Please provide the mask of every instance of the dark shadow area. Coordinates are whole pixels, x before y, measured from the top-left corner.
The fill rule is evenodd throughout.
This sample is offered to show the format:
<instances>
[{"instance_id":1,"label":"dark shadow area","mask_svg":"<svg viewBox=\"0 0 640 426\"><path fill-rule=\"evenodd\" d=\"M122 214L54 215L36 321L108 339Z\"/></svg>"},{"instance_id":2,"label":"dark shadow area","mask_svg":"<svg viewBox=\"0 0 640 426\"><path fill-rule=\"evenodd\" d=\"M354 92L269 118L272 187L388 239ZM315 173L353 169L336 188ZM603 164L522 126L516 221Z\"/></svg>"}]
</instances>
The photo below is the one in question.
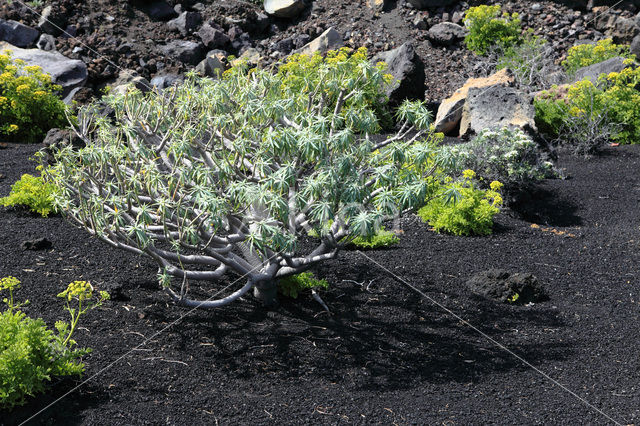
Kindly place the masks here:
<instances>
[{"instance_id":1,"label":"dark shadow area","mask_svg":"<svg viewBox=\"0 0 640 426\"><path fill-rule=\"evenodd\" d=\"M579 226L583 224L582 218L576 214L578 207L570 201L559 196L555 191L546 189L539 186L532 186L526 191L522 191L513 195L511 202L509 204L511 211L519 218L528 222L542 225L566 227L575 226Z\"/></svg>"}]
</instances>

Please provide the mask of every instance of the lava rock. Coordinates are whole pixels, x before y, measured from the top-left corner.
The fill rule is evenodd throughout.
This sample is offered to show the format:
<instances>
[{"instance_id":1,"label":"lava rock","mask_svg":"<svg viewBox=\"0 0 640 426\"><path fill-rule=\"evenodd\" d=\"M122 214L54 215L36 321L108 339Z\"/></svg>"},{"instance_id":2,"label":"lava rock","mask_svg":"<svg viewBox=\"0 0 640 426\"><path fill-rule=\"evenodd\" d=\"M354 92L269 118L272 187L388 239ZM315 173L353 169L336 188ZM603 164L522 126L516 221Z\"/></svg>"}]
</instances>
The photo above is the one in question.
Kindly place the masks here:
<instances>
[{"instance_id":1,"label":"lava rock","mask_svg":"<svg viewBox=\"0 0 640 426\"><path fill-rule=\"evenodd\" d=\"M630 53L634 54L635 55L637 60L640 60L640 35L639 33L632 41L630 47Z\"/></svg>"},{"instance_id":2,"label":"lava rock","mask_svg":"<svg viewBox=\"0 0 640 426\"><path fill-rule=\"evenodd\" d=\"M572 83L582 80L587 79L596 84L600 75L603 74L608 74L612 72L619 72L631 66L624 63L626 59L623 57L615 57L604 61L577 69L572 79Z\"/></svg>"},{"instance_id":3,"label":"lava rock","mask_svg":"<svg viewBox=\"0 0 640 426\"><path fill-rule=\"evenodd\" d=\"M43 141L44 151L47 156L46 158L47 164L52 165L56 163L54 156L54 152L61 148L70 144L74 149L79 149L84 147L85 145L84 141L73 131L69 129L52 128L47 133Z\"/></svg>"},{"instance_id":4,"label":"lava rock","mask_svg":"<svg viewBox=\"0 0 640 426\"><path fill-rule=\"evenodd\" d=\"M0 51L5 49L12 50L12 57L15 59L22 59L29 65L37 65L41 67L44 72L51 75L52 83L62 86L61 95L65 102L69 102L68 96L75 89L83 86L87 79L87 68L83 61L70 59L59 53L53 51L47 52L37 49L22 49L5 42L0 42Z\"/></svg>"},{"instance_id":5,"label":"lava rock","mask_svg":"<svg viewBox=\"0 0 640 426\"><path fill-rule=\"evenodd\" d=\"M444 46L448 46L464 38L467 34L467 30L459 25L449 22L443 22L435 25L429 29L428 34L429 39L435 44Z\"/></svg>"},{"instance_id":6,"label":"lava rock","mask_svg":"<svg viewBox=\"0 0 640 426\"><path fill-rule=\"evenodd\" d=\"M168 57L177 59L185 64L196 65L204 58L203 48L203 44L184 40L174 40L159 48L162 53Z\"/></svg>"},{"instance_id":7,"label":"lava rock","mask_svg":"<svg viewBox=\"0 0 640 426\"><path fill-rule=\"evenodd\" d=\"M57 36L62 33L62 29L66 27L67 21L66 16L58 11L51 5L45 7L42 11L41 16L38 23L38 27L43 33L50 34L54 36Z\"/></svg>"},{"instance_id":8,"label":"lava rock","mask_svg":"<svg viewBox=\"0 0 640 426\"><path fill-rule=\"evenodd\" d=\"M167 25L172 30L180 32L184 36L185 36L193 32L200 25L202 21L202 15L198 12L187 12L182 13L176 18L168 22Z\"/></svg>"},{"instance_id":9,"label":"lava rock","mask_svg":"<svg viewBox=\"0 0 640 426\"><path fill-rule=\"evenodd\" d=\"M264 0L264 9L267 14L275 16L281 18L293 18L300 14L305 8L305 4L303 0Z\"/></svg>"},{"instance_id":10,"label":"lava rock","mask_svg":"<svg viewBox=\"0 0 640 426\"><path fill-rule=\"evenodd\" d=\"M319 36L295 52L303 54L312 55L317 52L323 53L329 50L334 50L344 46L344 42L340 34L332 27L330 27Z\"/></svg>"},{"instance_id":11,"label":"lava rock","mask_svg":"<svg viewBox=\"0 0 640 426\"><path fill-rule=\"evenodd\" d=\"M184 78L182 76L174 74L164 74L162 75L158 75L152 78L150 82L151 86L155 87L157 89L162 90L176 84L178 84L183 81Z\"/></svg>"},{"instance_id":12,"label":"lava rock","mask_svg":"<svg viewBox=\"0 0 640 426\"><path fill-rule=\"evenodd\" d=\"M371 59L371 63L385 62L388 66L387 71L393 76L396 81L391 87L387 89L387 94L389 98L389 103L392 108L401 104L405 99L420 100L424 99L425 85L425 75L424 66L411 43L408 42L395 49L380 53Z\"/></svg>"},{"instance_id":13,"label":"lava rock","mask_svg":"<svg viewBox=\"0 0 640 426\"><path fill-rule=\"evenodd\" d=\"M159 1L151 4L147 6L146 11L150 18L157 21L167 21L176 17L177 15L176 11L165 1Z\"/></svg>"},{"instance_id":14,"label":"lava rock","mask_svg":"<svg viewBox=\"0 0 640 426\"><path fill-rule=\"evenodd\" d=\"M200 75L213 78L219 78L224 71L226 70L228 65L226 52L221 50L215 50L208 52L204 60L199 63L196 67L196 70Z\"/></svg>"},{"instance_id":15,"label":"lava rock","mask_svg":"<svg viewBox=\"0 0 640 426\"><path fill-rule=\"evenodd\" d=\"M118 93L125 94L130 88L134 88L141 91L141 92L145 93L151 90L151 85L149 81L143 77L138 75L135 71L129 70L124 70L119 73L117 80L112 84L112 93Z\"/></svg>"},{"instance_id":16,"label":"lava rock","mask_svg":"<svg viewBox=\"0 0 640 426\"><path fill-rule=\"evenodd\" d=\"M423 10L429 8L437 8L449 6L457 2L457 0L408 0L409 4L418 9Z\"/></svg>"},{"instance_id":17,"label":"lava rock","mask_svg":"<svg viewBox=\"0 0 640 426\"><path fill-rule=\"evenodd\" d=\"M476 294L498 302L520 304L536 303L549 299L536 277L529 273L518 273L512 274L504 270L498 269L491 269L491 270L479 272L471 277L466 283L469 290Z\"/></svg>"},{"instance_id":18,"label":"lava rock","mask_svg":"<svg viewBox=\"0 0 640 426\"><path fill-rule=\"evenodd\" d=\"M462 87L455 91L452 96L442 101L439 107L434 124L437 132L442 132L446 134L451 134L458 126L462 117L462 111L468 96L468 93L471 88L484 88L496 85L505 86L510 86L514 84L515 80L512 72L505 68L488 77L482 78L469 78Z\"/></svg>"},{"instance_id":19,"label":"lava rock","mask_svg":"<svg viewBox=\"0 0 640 426\"><path fill-rule=\"evenodd\" d=\"M460 125L460 137L468 137L477 134L483 129L508 127L513 128L519 128L534 135L537 131L534 118L535 114L532 97L511 87L497 86L493 86L486 88L470 88L463 110Z\"/></svg>"},{"instance_id":20,"label":"lava rock","mask_svg":"<svg viewBox=\"0 0 640 426\"><path fill-rule=\"evenodd\" d=\"M55 39L52 35L48 34L42 34L36 44L37 48L44 51L54 51L56 50Z\"/></svg>"},{"instance_id":21,"label":"lava rock","mask_svg":"<svg viewBox=\"0 0 640 426\"><path fill-rule=\"evenodd\" d=\"M36 42L40 34L38 30L12 20L6 20L0 19L0 41L5 41L17 47L27 47Z\"/></svg>"},{"instance_id":22,"label":"lava rock","mask_svg":"<svg viewBox=\"0 0 640 426\"><path fill-rule=\"evenodd\" d=\"M22 242L21 246L22 250L34 250L32 251L45 250L49 249L54 245L48 239L43 237L38 239L30 240Z\"/></svg>"},{"instance_id":23,"label":"lava rock","mask_svg":"<svg viewBox=\"0 0 640 426\"><path fill-rule=\"evenodd\" d=\"M210 50L218 49L222 49L226 47L231 41L229 37L223 32L221 28L214 26L211 23L207 23L202 26L198 32L198 35L202 41L205 47Z\"/></svg>"}]
</instances>

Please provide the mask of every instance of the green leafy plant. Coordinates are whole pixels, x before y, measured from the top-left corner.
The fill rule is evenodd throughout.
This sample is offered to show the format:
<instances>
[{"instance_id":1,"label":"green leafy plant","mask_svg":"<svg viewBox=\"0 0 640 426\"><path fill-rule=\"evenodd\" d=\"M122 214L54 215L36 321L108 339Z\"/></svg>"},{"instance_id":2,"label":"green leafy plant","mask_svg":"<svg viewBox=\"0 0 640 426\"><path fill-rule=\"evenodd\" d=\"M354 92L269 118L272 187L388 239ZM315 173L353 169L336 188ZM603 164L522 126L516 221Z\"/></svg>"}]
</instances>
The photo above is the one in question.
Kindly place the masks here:
<instances>
[{"instance_id":1,"label":"green leafy plant","mask_svg":"<svg viewBox=\"0 0 640 426\"><path fill-rule=\"evenodd\" d=\"M367 249L374 249L388 247L397 244L399 240L398 236L394 232L382 229L375 234L369 237L358 236L352 240L350 244L358 248Z\"/></svg>"},{"instance_id":2,"label":"green leafy plant","mask_svg":"<svg viewBox=\"0 0 640 426\"><path fill-rule=\"evenodd\" d=\"M594 44L582 44L571 47L567 53L567 58L561 63L567 74L572 75L580 68L595 64L619 56L629 59L635 58L629 51L629 46L614 44L611 39L603 39Z\"/></svg>"},{"instance_id":3,"label":"green leafy plant","mask_svg":"<svg viewBox=\"0 0 640 426\"><path fill-rule=\"evenodd\" d=\"M423 221L427 222L438 232L444 232L456 235L491 235L494 216L499 213L503 200L499 192L502 187L501 183L497 181L491 182L488 190L479 189L474 182L476 175L472 170L464 170L463 175L463 180L450 184L457 187L457 192L459 196L451 199L446 197L447 185L444 185L439 194L418 211L418 215Z\"/></svg>"},{"instance_id":4,"label":"green leafy plant","mask_svg":"<svg viewBox=\"0 0 640 426\"><path fill-rule=\"evenodd\" d=\"M55 185L45 181L41 176L36 177L29 174L23 174L20 180L14 183L8 196L0 198L0 205L7 206L23 206L34 212L46 217L51 213L56 213L56 209L53 204L54 200L53 195L56 189Z\"/></svg>"},{"instance_id":5,"label":"green leafy plant","mask_svg":"<svg viewBox=\"0 0 640 426\"><path fill-rule=\"evenodd\" d=\"M318 279L310 272L304 272L298 274L283 278L278 281L278 289L280 293L288 297L294 298L294 299L298 297L299 293L307 289L327 289L329 285L327 281L323 279Z\"/></svg>"},{"instance_id":6,"label":"green leafy plant","mask_svg":"<svg viewBox=\"0 0 640 426\"><path fill-rule=\"evenodd\" d=\"M191 73L183 85L166 89L162 94L133 91L108 96L103 100L113 111L113 119L104 119L95 104L79 112L77 130L86 142L86 147L76 150L63 146L55 156L56 164L45 173L58 188L54 202L66 216L112 246L152 257L160 267L159 280L167 293L179 306L216 307L232 302L250 290L267 306L277 303L276 280L307 270L310 266L335 257L344 244L342 239L373 235L385 219L420 206L430 190L425 178L434 172L428 162L433 159L431 115L421 102L406 102L398 109L399 131L378 142L369 137L380 127L371 99L383 99L388 78L381 68L370 64L361 50L350 56L345 50L329 55L291 80L292 70L274 73L269 70L234 67L217 80L201 79ZM230 271L249 278L241 288L216 300L198 301L188 297L189 282L198 281L211 285ZM298 246L298 238L312 229L321 237L316 248L305 251ZM181 283L179 289L172 288L174 278Z\"/></svg>"},{"instance_id":7,"label":"green leafy plant","mask_svg":"<svg viewBox=\"0 0 640 426\"><path fill-rule=\"evenodd\" d=\"M52 84L50 76L43 73L39 66L27 66L24 61L18 59L12 60L10 51L0 52L0 136L13 141L38 142L52 127L63 127L67 125L65 113L66 106L55 93L60 87Z\"/></svg>"},{"instance_id":8,"label":"green leafy plant","mask_svg":"<svg viewBox=\"0 0 640 426\"><path fill-rule=\"evenodd\" d=\"M57 376L66 376L81 375L84 370L84 364L78 360L92 350L85 348L73 348L77 344L71 337L76 327L79 316L87 312L87 308L82 309L80 301L77 308L71 307L72 300L90 300L93 295L93 289L88 283L84 283L81 289L73 282L64 294L68 297L67 306L72 318L72 324L70 328L68 324L61 321L56 322L57 334L48 328L42 319L32 319L19 310L27 301L17 305L14 300L14 291L20 287L20 281L14 277L5 277L0 280L0 291L9 290L9 297L3 300L8 308L0 314L0 406L8 409L24 403L27 396L33 396L46 390L45 382ZM98 301L89 305L89 309L99 306L109 296L101 291Z\"/></svg>"},{"instance_id":9,"label":"green leafy plant","mask_svg":"<svg viewBox=\"0 0 640 426\"><path fill-rule=\"evenodd\" d=\"M540 123L540 129L551 136L573 145L578 153L591 153L604 143L611 141L621 143L637 143L640 139L640 91L636 90L640 82L640 68L629 67L619 72L601 75L596 84L588 80L579 81L570 86L564 94L560 94L558 87L544 93L535 101L536 115L536 123Z\"/></svg>"},{"instance_id":10,"label":"green leafy plant","mask_svg":"<svg viewBox=\"0 0 640 426\"><path fill-rule=\"evenodd\" d=\"M545 156L538 146L523 130L506 128L499 129L484 129L473 139L469 142L442 148L445 160L441 163L446 173L450 175L460 174L465 169L474 170L483 182L499 181L504 184L505 190L513 191L521 189L534 182L547 178L556 177L557 173L551 161L545 159Z\"/></svg>"},{"instance_id":11,"label":"green leafy plant","mask_svg":"<svg viewBox=\"0 0 640 426\"><path fill-rule=\"evenodd\" d=\"M469 32L465 39L465 43L468 49L480 55L486 54L493 46L499 46L505 49L521 43L521 22L518 14L501 13L501 9L499 5L490 6L486 5L469 8L466 12L463 21Z\"/></svg>"}]
</instances>

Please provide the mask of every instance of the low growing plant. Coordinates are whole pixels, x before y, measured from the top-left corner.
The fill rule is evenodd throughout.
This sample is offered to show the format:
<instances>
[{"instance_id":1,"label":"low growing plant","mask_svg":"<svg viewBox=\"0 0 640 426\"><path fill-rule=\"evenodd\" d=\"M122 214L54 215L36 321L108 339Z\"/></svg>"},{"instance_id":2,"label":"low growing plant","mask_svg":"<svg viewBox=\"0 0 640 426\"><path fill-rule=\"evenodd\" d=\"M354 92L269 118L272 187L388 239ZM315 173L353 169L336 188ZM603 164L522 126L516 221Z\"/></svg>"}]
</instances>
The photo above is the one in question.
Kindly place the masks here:
<instances>
[{"instance_id":1,"label":"low growing plant","mask_svg":"<svg viewBox=\"0 0 640 426\"><path fill-rule=\"evenodd\" d=\"M443 156L450 159L452 166L446 161L442 163L447 174L454 175L461 173L465 169L473 170L482 182L489 182L498 181L504 184L505 190L516 191L525 187L534 182L547 178L556 177L557 173L551 161L547 160L537 144L523 130L506 128L496 130L490 129L483 129L477 136L467 143L443 147Z\"/></svg>"},{"instance_id":2,"label":"low growing plant","mask_svg":"<svg viewBox=\"0 0 640 426\"><path fill-rule=\"evenodd\" d=\"M13 141L37 142L42 139L48 130L55 127L63 127L67 125L65 113L66 106L55 93L60 87L51 83L51 77L43 72L39 66L27 66L25 62L19 59L12 60L10 51L0 52L0 137Z\"/></svg>"},{"instance_id":3,"label":"low growing plant","mask_svg":"<svg viewBox=\"0 0 640 426\"><path fill-rule=\"evenodd\" d=\"M0 198L0 205L7 206L22 206L46 218L51 213L56 213L56 209L53 204L54 200L53 196L55 189L54 185L46 181L40 176L37 177L29 174L23 174L20 180L14 183L8 196Z\"/></svg>"},{"instance_id":4,"label":"low growing plant","mask_svg":"<svg viewBox=\"0 0 640 426\"><path fill-rule=\"evenodd\" d=\"M474 181L476 174L471 170L464 170L462 181L450 184L456 186L459 196L453 199L448 199L444 195L449 188L445 184L439 194L418 211L418 215L423 221L427 222L438 232L444 232L456 235L491 235L494 216L499 213L503 200L500 191L502 184L497 181L491 182L488 190L479 189Z\"/></svg>"},{"instance_id":5,"label":"low growing plant","mask_svg":"<svg viewBox=\"0 0 640 426\"><path fill-rule=\"evenodd\" d=\"M344 238L373 236L383 220L420 206L427 194L426 177L434 172L427 162L435 155L431 145L430 114L421 102L405 102L398 110L400 129L384 141L374 142L370 136L380 127L370 99L383 99L388 78L380 67L371 65L363 55L332 54L295 78L307 84L301 87L288 81L290 73L236 67L217 80L200 79L191 73L183 85L145 95L136 91L108 96L103 100L113 111L113 120L100 117L96 105L80 111L78 132L86 142L86 147L76 151L64 146L56 155L56 165L46 173L59 189L54 202L68 217L110 245L153 258L160 268L158 277L165 291L179 305L195 307L217 307L232 302L250 290L266 305L276 304L277 280L305 271L316 263L336 257ZM188 296L189 281L213 283L230 271L248 280L240 288L215 300L197 301ZM316 248L303 253L297 239L312 229L321 237Z\"/></svg>"},{"instance_id":6,"label":"low growing plant","mask_svg":"<svg viewBox=\"0 0 640 426\"><path fill-rule=\"evenodd\" d=\"M303 272L298 274L283 278L278 281L278 290L284 295L296 299L301 292L308 289L314 290L317 289L327 289L329 285L327 281L323 279L318 279L310 272Z\"/></svg>"},{"instance_id":7,"label":"low growing plant","mask_svg":"<svg viewBox=\"0 0 640 426\"><path fill-rule=\"evenodd\" d=\"M359 236L351 240L350 244L358 248L365 249L375 249L387 247L397 244L399 240L398 236L394 232L382 229L375 234L369 237Z\"/></svg>"},{"instance_id":8,"label":"low growing plant","mask_svg":"<svg viewBox=\"0 0 640 426\"><path fill-rule=\"evenodd\" d=\"M498 5L482 5L469 8L466 12L463 20L465 27L470 31L465 38L465 43L468 49L479 55L483 55L490 51L492 47L497 45L505 49L521 43L521 21L517 13L510 14L506 13L501 13L501 7Z\"/></svg>"},{"instance_id":9,"label":"low growing plant","mask_svg":"<svg viewBox=\"0 0 640 426\"><path fill-rule=\"evenodd\" d=\"M580 68L595 64L619 56L629 59L635 58L629 51L629 46L625 45L618 45L613 43L612 39L603 39L594 44L580 44L572 47L568 50L567 57L561 64L567 73L567 74L572 75Z\"/></svg>"},{"instance_id":10,"label":"low growing plant","mask_svg":"<svg viewBox=\"0 0 640 426\"><path fill-rule=\"evenodd\" d=\"M10 296L3 300L8 308L0 314L0 407L9 409L24 403L27 396L33 396L46 390L45 383L55 377L64 376L81 375L84 370L84 365L79 359L91 351L87 348L75 348L76 342L71 338L76 328L79 317L91 309L99 306L108 298L108 294L101 292L97 299L90 302L94 295L92 286L85 282L73 282L68 289L59 295L67 299L67 310L71 316L71 327L67 322L58 321L55 325L57 333L48 328L42 319L31 319L19 309L29 301L18 304L14 300L14 291L20 288L20 281L14 277L0 278L0 291L8 291ZM81 306L84 301L89 302L84 308Z\"/></svg>"}]
</instances>

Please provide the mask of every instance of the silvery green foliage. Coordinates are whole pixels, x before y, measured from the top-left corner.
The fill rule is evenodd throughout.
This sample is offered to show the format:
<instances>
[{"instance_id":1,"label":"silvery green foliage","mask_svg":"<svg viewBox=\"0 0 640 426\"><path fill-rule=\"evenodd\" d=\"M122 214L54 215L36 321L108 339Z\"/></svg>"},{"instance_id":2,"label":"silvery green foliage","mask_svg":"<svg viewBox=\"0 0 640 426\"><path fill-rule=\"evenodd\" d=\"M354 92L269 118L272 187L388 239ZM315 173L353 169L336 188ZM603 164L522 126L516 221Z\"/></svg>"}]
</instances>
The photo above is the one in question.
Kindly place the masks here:
<instances>
[{"instance_id":1,"label":"silvery green foliage","mask_svg":"<svg viewBox=\"0 0 640 426\"><path fill-rule=\"evenodd\" d=\"M506 128L499 129L485 129L469 142L461 144L442 147L442 163L449 174L456 174L465 169L474 170L480 178L487 182L497 180L504 184L507 190L516 190L536 181L546 178L556 177L557 173L552 162L548 160L537 144L523 130Z\"/></svg>"},{"instance_id":2,"label":"silvery green foliage","mask_svg":"<svg viewBox=\"0 0 640 426\"><path fill-rule=\"evenodd\" d=\"M106 97L103 101L114 112L108 117L99 115L97 105L80 111L77 131L87 144L81 151L64 148L57 154L57 165L47 174L61 189L56 196L56 205L70 218L108 244L156 259L160 267L159 278L166 291L177 303L186 306L217 307L233 301L255 286L259 290L275 289L275 279L298 273L321 261L335 257L342 244L357 236L373 235L382 220L422 204L428 191L425 177L433 171L426 164L435 155L430 145L430 115L420 102L406 102L398 111L401 127L398 133L377 144L369 136L378 130L377 118L363 98L361 87L377 82L382 95L388 76L365 60L343 73L338 63L320 65L307 90L291 90L280 75L264 70L235 70L219 80L199 79L192 74L182 86L144 95L135 91ZM249 279L241 288L213 300L199 302L187 297L188 282L195 280L210 282L221 279L228 271ZM322 240L313 250L302 253L298 246L298 237L314 229ZM173 278L183 285L172 289Z\"/></svg>"}]
</instances>

